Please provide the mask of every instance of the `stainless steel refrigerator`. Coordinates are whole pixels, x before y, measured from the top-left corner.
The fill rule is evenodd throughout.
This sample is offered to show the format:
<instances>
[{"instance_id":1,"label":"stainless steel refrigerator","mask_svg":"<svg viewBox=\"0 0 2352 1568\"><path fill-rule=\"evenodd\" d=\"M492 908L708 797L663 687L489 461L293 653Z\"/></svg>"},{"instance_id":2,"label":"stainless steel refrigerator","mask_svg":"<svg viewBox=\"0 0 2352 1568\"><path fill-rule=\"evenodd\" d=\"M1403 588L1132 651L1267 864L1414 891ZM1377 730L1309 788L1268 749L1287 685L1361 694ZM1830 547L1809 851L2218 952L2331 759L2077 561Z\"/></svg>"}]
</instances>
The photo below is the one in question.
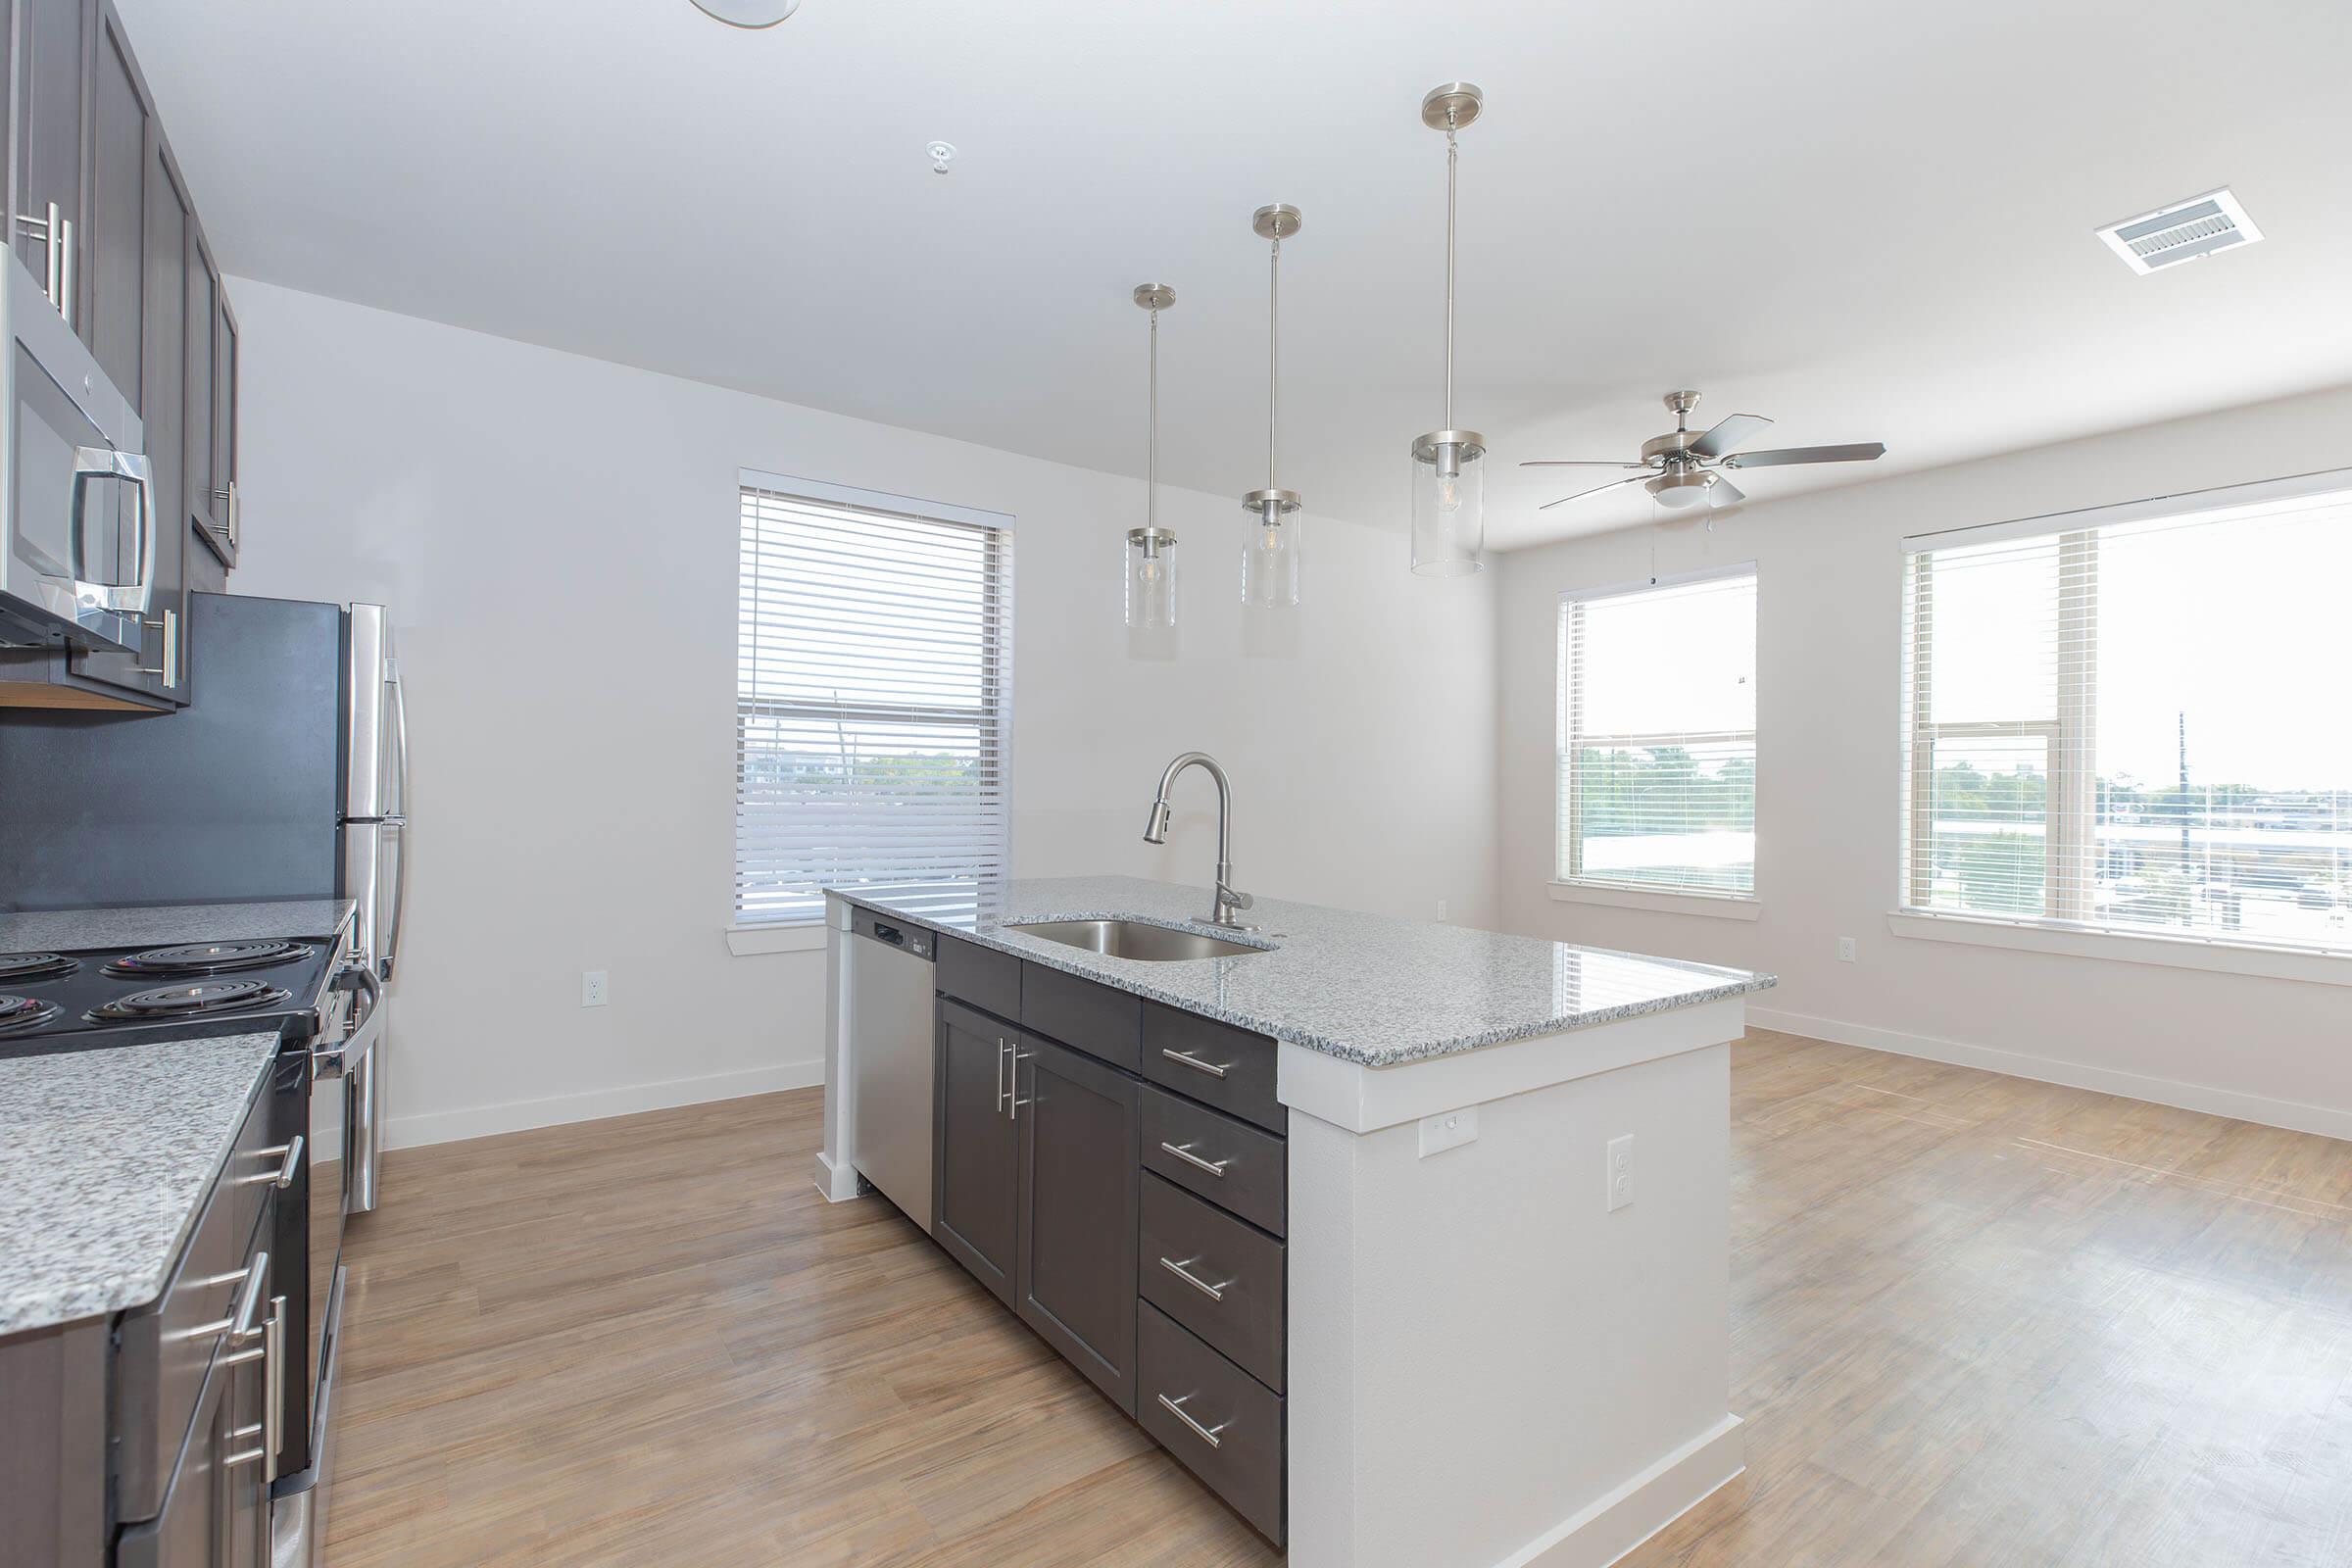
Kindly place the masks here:
<instances>
[{"instance_id":1,"label":"stainless steel refrigerator","mask_svg":"<svg viewBox=\"0 0 2352 1568\"><path fill-rule=\"evenodd\" d=\"M397 965L404 908L407 754L405 699L384 609L192 592L188 597L190 703L178 711L148 713L0 709L0 909L19 910L347 897L357 902L357 948L379 980L389 982ZM377 1047L365 1079L346 1086L363 1144L350 1150L352 1212L375 1206L383 1046Z\"/></svg>"}]
</instances>

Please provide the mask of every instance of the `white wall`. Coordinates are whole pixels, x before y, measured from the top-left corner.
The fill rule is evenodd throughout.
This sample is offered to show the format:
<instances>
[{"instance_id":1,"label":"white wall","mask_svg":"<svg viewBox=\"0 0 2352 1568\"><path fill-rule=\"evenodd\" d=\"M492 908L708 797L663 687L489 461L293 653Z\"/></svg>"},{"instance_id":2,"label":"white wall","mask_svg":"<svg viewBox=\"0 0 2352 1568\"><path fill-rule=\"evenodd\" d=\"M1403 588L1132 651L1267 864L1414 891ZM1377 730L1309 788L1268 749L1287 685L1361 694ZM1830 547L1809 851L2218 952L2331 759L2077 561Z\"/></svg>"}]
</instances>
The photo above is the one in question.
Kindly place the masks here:
<instances>
[{"instance_id":1,"label":"white wall","mask_svg":"<svg viewBox=\"0 0 2352 1568\"><path fill-rule=\"evenodd\" d=\"M1895 938L1886 917L1897 895L1900 539L1919 532L2352 466L2352 388L2317 397L2263 405L1750 507L1707 532L1693 522L1624 531L1501 558L1500 901L1508 929L1774 971L1783 983L1750 1015L1769 1025L2352 1138L2352 987ZM1751 559L1759 568L1758 920L1751 922L1552 902L1555 612L1558 593ZM2311 674L2317 721L2352 724L2318 671ZM1836 961L1837 936L1858 938L1858 962Z\"/></svg>"},{"instance_id":2,"label":"white wall","mask_svg":"<svg viewBox=\"0 0 2352 1568\"><path fill-rule=\"evenodd\" d=\"M1181 658L1131 660L1119 612L1119 545L1143 506L1139 482L860 421L239 279L230 285L242 329L243 593L386 603L413 706L413 884L387 1099L394 1142L417 1143L817 1081L823 1014L821 952L730 957L736 480L741 466L990 509L1015 515L1014 866L1023 875L1119 871L1204 882L1213 858L1212 791L1189 779L1169 847L1154 852L1138 837L1159 767L1187 747L1217 754L1236 780L1236 878L1246 890L1425 918L1444 898L1463 922L1493 918L1495 685L1492 576L1446 583L1410 577L1400 535L1313 517L1305 539L1306 597L1292 637L1244 635L1237 584L1241 491L1257 479L1237 463L1234 497L1164 491L1161 510L1187 554ZM579 1008L580 971L611 970L611 1006Z\"/></svg>"}]
</instances>

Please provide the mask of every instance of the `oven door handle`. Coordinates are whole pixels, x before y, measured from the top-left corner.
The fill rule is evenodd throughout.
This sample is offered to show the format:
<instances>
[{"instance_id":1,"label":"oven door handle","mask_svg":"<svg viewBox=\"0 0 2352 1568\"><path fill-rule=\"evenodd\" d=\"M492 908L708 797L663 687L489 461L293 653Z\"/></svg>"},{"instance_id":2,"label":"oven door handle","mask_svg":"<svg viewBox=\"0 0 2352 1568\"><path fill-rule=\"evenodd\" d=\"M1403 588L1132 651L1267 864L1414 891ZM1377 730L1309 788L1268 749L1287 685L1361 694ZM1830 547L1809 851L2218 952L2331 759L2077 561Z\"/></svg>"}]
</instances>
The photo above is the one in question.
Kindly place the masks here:
<instances>
[{"instance_id":1,"label":"oven door handle","mask_svg":"<svg viewBox=\"0 0 2352 1568\"><path fill-rule=\"evenodd\" d=\"M382 984L372 971L363 967L357 970L360 987L366 994L357 1022L340 1042L313 1050L314 1078L330 1078L343 1076L373 1049L383 1029Z\"/></svg>"}]
</instances>

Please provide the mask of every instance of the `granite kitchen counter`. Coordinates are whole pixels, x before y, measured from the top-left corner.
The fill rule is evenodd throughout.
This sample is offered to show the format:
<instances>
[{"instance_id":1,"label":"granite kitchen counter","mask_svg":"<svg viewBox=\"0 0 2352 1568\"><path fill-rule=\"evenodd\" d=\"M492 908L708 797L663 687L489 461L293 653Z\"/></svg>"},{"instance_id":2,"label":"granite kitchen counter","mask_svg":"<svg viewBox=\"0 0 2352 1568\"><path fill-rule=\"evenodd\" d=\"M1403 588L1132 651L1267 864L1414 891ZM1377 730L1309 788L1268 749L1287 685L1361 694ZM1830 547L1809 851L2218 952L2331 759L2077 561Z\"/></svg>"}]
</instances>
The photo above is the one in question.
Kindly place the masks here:
<instances>
[{"instance_id":1,"label":"granite kitchen counter","mask_svg":"<svg viewBox=\"0 0 2352 1568\"><path fill-rule=\"evenodd\" d=\"M226 1156L280 1047L275 1032L0 1059L0 1336L142 1306L159 1296L195 1217L195 1209Z\"/></svg>"},{"instance_id":2,"label":"granite kitchen counter","mask_svg":"<svg viewBox=\"0 0 2352 1568\"><path fill-rule=\"evenodd\" d=\"M1255 929L1234 934L1205 924L1209 891L1130 877L1018 879L985 894L969 885L828 889L846 902L1365 1066L1385 1067L1743 995L1774 986L1775 977L1728 968L1262 898L1241 917ZM1266 951L1227 957L1154 963L1104 956L1009 929L1017 924L1117 916L1262 945Z\"/></svg>"},{"instance_id":3,"label":"granite kitchen counter","mask_svg":"<svg viewBox=\"0 0 2352 1568\"><path fill-rule=\"evenodd\" d=\"M302 937L327 938L340 932L357 906L345 899L91 908L0 913L0 953L60 952L115 948L138 948L196 943Z\"/></svg>"}]
</instances>

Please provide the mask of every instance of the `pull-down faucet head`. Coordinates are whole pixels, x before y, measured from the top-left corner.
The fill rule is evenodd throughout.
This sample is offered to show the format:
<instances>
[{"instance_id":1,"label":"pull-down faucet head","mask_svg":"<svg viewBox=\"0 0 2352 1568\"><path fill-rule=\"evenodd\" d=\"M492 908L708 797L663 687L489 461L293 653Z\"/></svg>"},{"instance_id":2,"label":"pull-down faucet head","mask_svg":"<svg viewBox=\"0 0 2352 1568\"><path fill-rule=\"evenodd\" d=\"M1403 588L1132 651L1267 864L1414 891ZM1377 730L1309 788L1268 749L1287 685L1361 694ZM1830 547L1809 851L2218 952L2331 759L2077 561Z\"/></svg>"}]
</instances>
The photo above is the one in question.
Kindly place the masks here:
<instances>
[{"instance_id":1,"label":"pull-down faucet head","mask_svg":"<svg viewBox=\"0 0 2352 1568\"><path fill-rule=\"evenodd\" d=\"M1230 858L1230 790L1226 774L1214 760L1200 752L1187 752L1171 761L1160 778L1144 836L1146 843L1164 844L1171 814L1168 798L1176 776L1188 767L1198 766L1208 772L1218 792L1217 856L1211 924L1237 926L1237 913L1251 906L1251 897L1232 889Z\"/></svg>"},{"instance_id":2,"label":"pull-down faucet head","mask_svg":"<svg viewBox=\"0 0 2352 1568\"><path fill-rule=\"evenodd\" d=\"M1145 842L1155 845L1164 844L1171 817L1171 808L1163 793L1152 806L1146 830L1143 835Z\"/></svg>"}]
</instances>

